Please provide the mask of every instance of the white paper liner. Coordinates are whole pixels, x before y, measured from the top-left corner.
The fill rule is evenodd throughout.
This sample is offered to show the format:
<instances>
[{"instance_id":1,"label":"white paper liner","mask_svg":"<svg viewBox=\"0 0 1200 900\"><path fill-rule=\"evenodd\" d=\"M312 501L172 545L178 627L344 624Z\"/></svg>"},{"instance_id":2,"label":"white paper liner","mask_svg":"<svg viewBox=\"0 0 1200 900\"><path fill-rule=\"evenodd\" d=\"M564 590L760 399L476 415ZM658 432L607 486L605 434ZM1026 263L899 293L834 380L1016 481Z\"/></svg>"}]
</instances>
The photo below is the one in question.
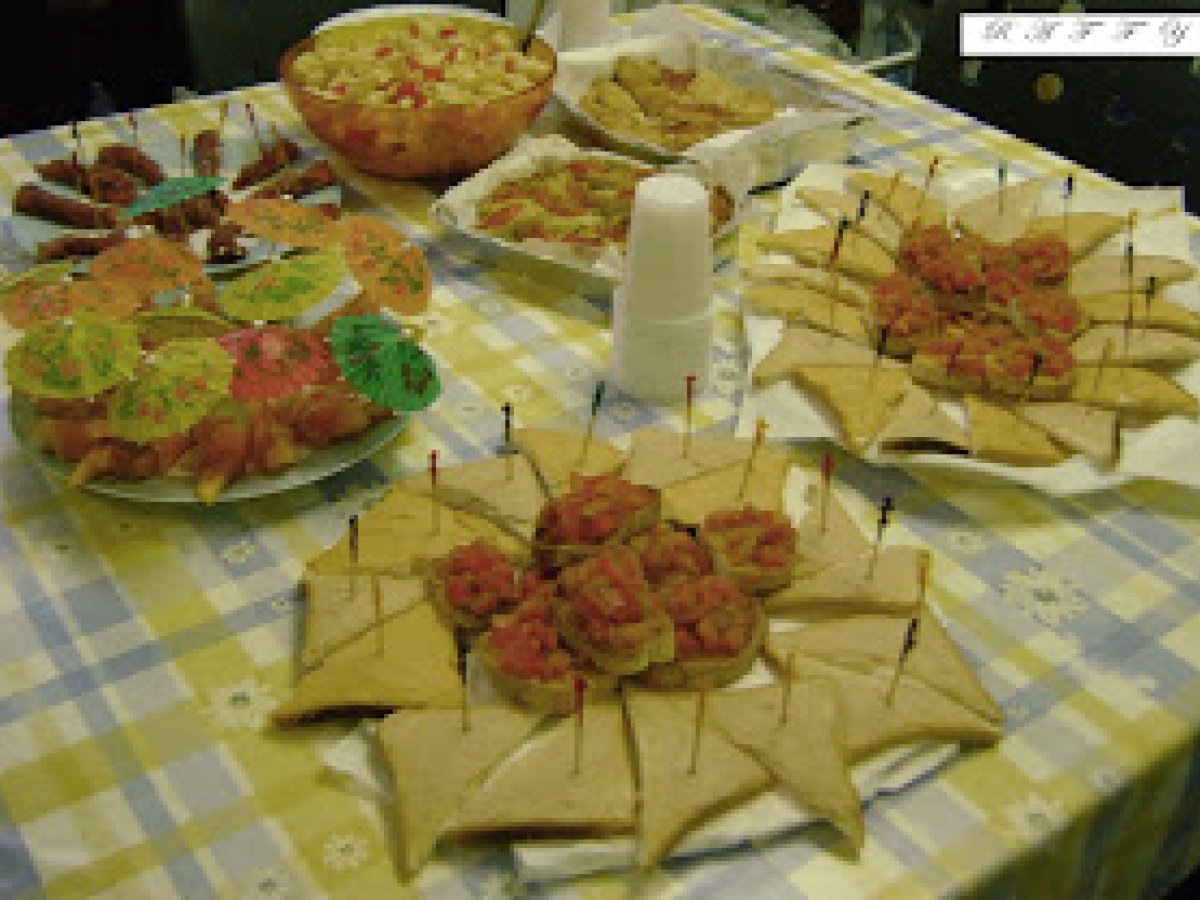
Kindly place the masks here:
<instances>
[{"instance_id":1,"label":"white paper liner","mask_svg":"<svg viewBox=\"0 0 1200 900\"><path fill-rule=\"evenodd\" d=\"M1076 456L1051 467L1021 467L944 454L886 454L873 445L862 458L869 462L915 468L933 468L984 474L1027 485L1054 495L1070 495L1107 489L1144 477L1200 488L1200 469L1193 460L1200 443L1200 420L1183 416L1169 416L1147 425L1122 427L1120 460L1114 470L1102 470L1083 456ZM736 431L740 437L752 437L758 417L766 418L773 438L799 440L838 439L838 429L820 406L787 380L761 388L752 385L751 372L778 342L784 328L781 320L746 313L744 323L749 353L744 396ZM1133 232L1136 251L1166 256L1196 265L1189 241L1192 232L1182 208L1182 191L1177 188L1127 188L1077 186L1070 203L1071 212L1139 213ZM823 217L796 200L795 188L805 186L843 190L849 167L832 164L811 165L784 189L776 229L803 228L826 223ZM997 172L991 169L942 169L935 179L931 194L952 208L997 188ZM1200 282L1195 278L1163 288L1161 302L1172 302L1200 312ZM1062 181L1047 180L1039 210L1044 214L1062 214ZM1200 396L1200 361L1174 372L1175 381L1195 395ZM1122 256L1128 238L1124 230L1097 248L1095 254ZM961 402L942 400L939 405L954 421L966 422ZM760 264L789 263L788 256L764 253ZM919 184L924 173L912 176Z\"/></svg>"},{"instance_id":2,"label":"white paper liner","mask_svg":"<svg viewBox=\"0 0 1200 900\"><path fill-rule=\"evenodd\" d=\"M802 829L819 820L780 790L769 790L687 832L667 858L682 859L715 852L726 851ZM527 884L555 882L598 872L632 869L636 864L636 839L632 837L585 839L546 839L515 841L511 846L518 879ZM852 767L851 778L864 804L883 794L898 792L937 770L959 752L958 744L920 742L884 751ZM391 778L376 744L374 723L364 722L355 732L322 751L323 763L344 790L389 809L394 802ZM784 504L788 515L798 522L808 511L807 490L814 481L810 474L792 467L784 487ZM473 656L468 657L466 685L472 705L503 701ZM773 674L760 655L747 675L725 690L735 691L772 683ZM849 516L864 527L872 512L852 502L846 504ZM804 627L794 622L772 621L772 632ZM517 750L517 755L528 751L539 739L537 734Z\"/></svg>"},{"instance_id":3,"label":"white paper liner","mask_svg":"<svg viewBox=\"0 0 1200 900\"><path fill-rule=\"evenodd\" d=\"M611 246L598 251L573 245L539 241L511 242L479 230L475 224L478 204L503 182L529 175L546 163L578 159L626 159L612 152L579 148L563 136L524 137L510 151L487 167L449 190L431 206L431 215L437 222L471 242L472 246L493 261L507 257L540 260L582 277L577 289L586 293L610 292L622 276L623 255ZM723 186L733 200L733 213L730 220L714 238L717 246L737 228L744 213L750 184L745 172L738 169L732 161L720 160L713 164L685 163L663 166L667 171L681 171L694 175L707 184Z\"/></svg>"},{"instance_id":4,"label":"white paper liner","mask_svg":"<svg viewBox=\"0 0 1200 900\"><path fill-rule=\"evenodd\" d=\"M660 160L691 158L715 164L725 160L748 175L754 185L774 184L794 174L801 165L816 161L844 160L850 149L847 127L868 112L869 106L821 89L820 84L773 67L733 46L705 39L694 22L666 6L639 17L636 34L601 47L560 53L554 93L569 113L611 148L636 156ZM682 153L615 133L595 120L578 103L596 78L611 78L617 59L622 55L654 59L673 68L707 68L742 86L768 91L775 99L777 110L773 120L754 127L728 132L698 144Z\"/></svg>"}]
</instances>

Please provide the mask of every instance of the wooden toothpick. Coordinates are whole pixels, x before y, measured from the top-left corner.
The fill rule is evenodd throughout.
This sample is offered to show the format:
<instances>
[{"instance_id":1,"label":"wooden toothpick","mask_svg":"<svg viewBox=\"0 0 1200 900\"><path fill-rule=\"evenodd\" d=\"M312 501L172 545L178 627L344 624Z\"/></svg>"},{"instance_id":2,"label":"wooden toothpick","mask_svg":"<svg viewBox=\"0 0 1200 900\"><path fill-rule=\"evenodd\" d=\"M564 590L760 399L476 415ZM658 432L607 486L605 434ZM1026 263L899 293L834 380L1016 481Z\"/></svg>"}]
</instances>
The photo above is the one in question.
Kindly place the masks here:
<instances>
[{"instance_id":1,"label":"wooden toothpick","mask_svg":"<svg viewBox=\"0 0 1200 900\"><path fill-rule=\"evenodd\" d=\"M687 771L689 775L694 775L697 770L699 748L705 716L707 687L701 686L697 693L695 721L689 766Z\"/></svg>"},{"instance_id":2,"label":"wooden toothpick","mask_svg":"<svg viewBox=\"0 0 1200 900\"><path fill-rule=\"evenodd\" d=\"M514 476L514 455L512 443L512 429L513 407L511 402L505 402L501 408L503 416L503 434L504 452L506 460L506 478L511 481Z\"/></svg>"},{"instance_id":3,"label":"wooden toothpick","mask_svg":"<svg viewBox=\"0 0 1200 900\"><path fill-rule=\"evenodd\" d=\"M685 428L683 440L683 455L686 459L690 454L693 425L694 394L696 378L696 374L687 374L685 378L686 403L685 414Z\"/></svg>"},{"instance_id":4,"label":"wooden toothpick","mask_svg":"<svg viewBox=\"0 0 1200 900\"><path fill-rule=\"evenodd\" d=\"M827 516L831 492L831 478L834 466L833 458L831 453L825 452L822 458L821 476L822 480L822 490L820 510L820 531L825 534L827 523Z\"/></svg>"},{"instance_id":5,"label":"wooden toothpick","mask_svg":"<svg viewBox=\"0 0 1200 900\"><path fill-rule=\"evenodd\" d=\"M579 463L581 467L585 461L593 439L595 426L603 400L606 388L606 382L602 380L597 382L592 398L589 417L584 436Z\"/></svg>"},{"instance_id":6,"label":"wooden toothpick","mask_svg":"<svg viewBox=\"0 0 1200 900\"><path fill-rule=\"evenodd\" d=\"M795 651L790 651L786 658L783 675L782 694L782 703L780 719L780 725L786 725L788 721L792 687L794 679Z\"/></svg>"},{"instance_id":7,"label":"wooden toothpick","mask_svg":"<svg viewBox=\"0 0 1200 900\"><path fill-rule=\"evenodd\" d=\"M880 509L880 514L877 524L876 534L868 564L867 573L867 582L873 579L882 541L884 530L889 522L889 515L894 509L894 504L891 496L887 495L883 499Z\"/></svg>"},{"instance_id":8,"label":"wooden toothpick","mask_svg":"<svg viewBox=\"0 0 1200 900\"><path fill-rule=\"evenodd\" d=\"M584 703L587 687L587 678L582 675L576 675L573 681L573 703L575 723L574 734L574 747L573 774L579 775L581 767L583 732Z\"/></svg>"},{"instance_id":9,"label":"wooden toothpick","mask_svg":"<svg viewBox=\"0 0 1200 900\"><path fill-rule=\"evenodd\" d=\"M886 695L886 704L890 706L893 700L896 688L897 688L904 664L909 654L916 644L919 622L919 617L914 615L907 626L902 647L896 663Z\"/></svg>"},{"instance_id":10,"label":"wooden toothpick","mask_svg":"<svg viewBox=\"0 0 1200 900\"><path fill-rule=\"evenodd\" d=\"M767 424L763 417L759 417L756 422L756 427L753 442L744 469L737 496L740 501L744 497L758 452L764 441Z\"/></svg>"},{"instance_id":11,"label":"wooden toothpick","mask_svg":"<svg viewBox=\"0 0 1200 900\"><path fill-rule=\"evenodd\" d=\"M385 643L381 589L380 579L376 573L371 573L371 580L376 639L376 655L384 655Z\"/></svg>"},{"instance_id":12,"label":"wooden toothpick","mask_svg":"<svg viewBox=\"0 0 1200 900\"><path fill-rule=\"evenodd\" d=\"M429 471L431 483L432 518L433 532L436 534L440 533L440 505L438 495L437 470L437 460L438 454L436 450L432 450L429 455Z\"/></svg>"}]
</instances>

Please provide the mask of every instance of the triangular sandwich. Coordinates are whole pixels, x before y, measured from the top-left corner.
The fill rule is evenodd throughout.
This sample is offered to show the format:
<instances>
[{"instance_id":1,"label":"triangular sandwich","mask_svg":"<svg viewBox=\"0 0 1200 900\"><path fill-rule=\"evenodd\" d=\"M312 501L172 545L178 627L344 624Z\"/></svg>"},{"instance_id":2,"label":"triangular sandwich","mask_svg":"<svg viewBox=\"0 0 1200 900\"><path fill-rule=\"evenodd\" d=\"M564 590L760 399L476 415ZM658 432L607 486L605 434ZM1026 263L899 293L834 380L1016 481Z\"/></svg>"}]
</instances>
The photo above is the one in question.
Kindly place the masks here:
<instances>
[{"instance_id":1,"label":"triangular sandwich","mask_svg":"<svg viewBox=\"0 0 1200 900\"><path fill-rule=\"evenodd\" d=\"M1009 409L974 395L967 395L964 400L968 421L971 456L978 459L1023 466L1048 466L1055 465L1066 459L1068 454L1052 441L1045 431L1019 418Z\"/></svg>"},{"instance_id":2,"label":"triangular sandwich","mask_svg":"<svg viewBox=\"0 0 1200 900\"><path fill-rule=\"evenodd\" d=\"M781 318L788 322L802 323L812 328L838 335L856 343L869 344L869 330L862 309L839 300L834 296L803 285L761 283L748 285L743 292L743 298L750 311L759 315Z\"/></svg>"},{"instance_id":3,"label":"triangular sandwich","mask_svg":"<svg viewBox=\"0 0 1200 900\"><path fill-rule=\"evenodd\" d=\"M513 441L518 450L529 459L550 494L555 496L570 490L570 474L592 475L618 473L625 463L625 455L611 443L594 436L584 452L584 433L568 430L529 428L518 428L513 431Z\"/></svg>"},{"instance_id":4,"label":"triangular sandwich","mask_svg":"<svg viewBox=\"0 0 1200 900\"><path fill-rule=\"evenodd\" d=\"M491 833L609 834L633 832L636 824L636 800L632 763L620 705L613 703L596 703L584 707L578 770L575 766L576 720L572 717L559 718L539 732L493 770L481 786L466 799L446 825L446 834L471 835Z\"/></svg>"},{"instance_id":5,"label":"triangular sandwich","mask_svg":"<svg viewBox=\"0 0 1200 900\"><path fill-rule=\"evenodd\" d=\"M482 705L470 707L468 727L464 729L462 711L447 709L400 710L381 723L377 733L394 780L402 867L409 876L414 873L428 860L446 823L484 779L502 761L511 755L541 721L542 714L507 705Z\"/></svg>"},{"instance_id":6,"label":"triangular sandwich","mask_svg":"<svg viewBox=\"0 0 1200 900\"><path fill-rule=\"evenodd\" d=\"M337 648L358 637L376 625L373 578L378 580L381 616L387 619L422 601L426 595L422 578L409 576L401 577L363 573L353 576L342 574L310 574L303 578L305 601L304 634L300 661L306 668L316 665Z\"/></svg>"},{"instance_id":7,"label":"triangular sandwich","mask_svg":"<svg viewBox=\"0 0 1200 900\"><path fill-rule=\"evenodd\" d=\"M1200 315L1164 297L1154 295L1148 304L1144 293L1135 297L1130 325L1134 328L1156 328L1200 338ZM1123 291L1078 296L1077 299L1086 319L1094 323L1102 323L1124 325L1129 314L1129 294Z\"/></svg>"},{"instance_id":8,"label":"triangular sandwich","mask_svg":"<svg viewBox=\"0 0 1200 900\"><path fill-rule=\"evenodd\" d=\"M750 441L738 439L731 434L725 435L693 434L686 446L683 433L662 428L645 427L633 432L629 459L623 476L631 482L657 488L686 481L697 476L730 466L744 464L750 453L752 445Z\"/></svg>"},{"instance_id":9,"label":"triangular sandwich","mask_svg":"<svg viewBox=\"0 0 1200 900\"><path fill-rule=\"evenodd\" d=\"M818 265L799 265L795 263L763 262L751 266L746 274L748 281L755 283L810 288L819 293L832 295L841 301L860 308L868 308L872 301L872 292L869 285L840 273L832 273L827 267Z\"/></svg>"},{"instance_id":10,"label":"triangular sandwich","mask_svg":"<svg viewBox=\"0 0 1200 900\"><path fill-rule=\"evenodd\" d=\"M749 689L717 692L708 698L711 720L733 743L752 755L769 770L785 791L802 807L830 823L845 836L856 852L861 848L865 834L861 801L851 781L843 747L837 693L828 685L812 682L798 682L791 685L787 720L782 717L783 689L781 685L769 685Z\"/></svg>"},{"instance_id":11,"label":"triangular sandwich","mask_svg":"<svg viewBox=\"0 0 1200 900\"><path fill-rule=\"evenodd\" d=\"M776 231L759 238L758 246L762 251L783 253L802 263L812 265L828 265L837 230L829 226L819 226L813 228ZM837 258L832 263L832 269L873 283L889 276L895 271L895 262L889 254L868 238L848 229L843 235Z\"/></svg>"},{"instance_id":12,"label":"triangular sandwich","mask_svg":"<svg viewBox=\"0 0 1200 900\"><path fill-rule=\"evenodd\" d=\"M1027 230L1031 219L1039 204L1044 185L1034 178L1013 184L1009 184L959 206L954 212L954 218L957 225L963 232L993 243L1006 244L1023 235Z\"/></svg>"},{"instance_id":13,"label":"triangular sandwich","mask_svg":"<svg viewBox=\"0 0 1200 900\"><path fill-rule=\"evenodd\" d=\"M915 382L910 384L901 402L896 406L876 437L876 442L880 450L891 453L913 453L930 452L956 454L969 453L969 442L966 429L944 412L935 397Z\"/></svg>"},{"instance_id":14,"label":"triangular sandwich","mask_svg":"<svg viewBox=\"0 0 1200 900\"><path fill-rule=\"evenodd\" d=\"M309 573L332 574L366 571L397 575L420 573L431 560L445 556L454 548L481 538L493 544L502 552L518 556L526 549L520 540L486 520L442 505L435 515L431 498L395 487L381 501L359 516L359 554L357 571L351 563L348 531L332 546L308 561L306 568Z\"/></svg>"},{"instance_id":15,"label":"triangular sandwich","mask_svg":"<svg viewBox=\"0 0 1200 900\"><path fill-rule=\"evenodd\" d=\"M860 220L858 214L862 196L835 190L803 186L797 186L796 196L836 226L843 218L853 223L853 227L872 240L892 256L898 255L903 230L895 218L885 211L881 205L868 200L864 214Z\"/></svg>"},{"instance_id":16,"label":"triangular sandwich","mask_svg":"<svg viewBox=\"0 0 1200 900\"><path fill-rule=\"evenodd\" d=\"M700 525L711 512L738 509L749 506L762 510L782 511L783 504L782 493L791 464L791 458L786 449L765 443L757 453L749 477L745 477L745 464L737 464L668 486L661 491L662 519L690 525Z\"/></svg>"},{"instance_id":17,"label":"triangular sandwich","mask_svg":"<svg viewBox=\"0 0 1200 900\"><path fill-rule=\"evenodd\" d=\"M1071 388L1069 398L1078 402L1116 411L1120 414L1138 418L1153 418L1168 415L1194 415L1198 410L1196 398L1169 377L1143 369L1113 366L1102 366L1079 374Z\"/></svg>"},{"instance_id":18,"label":"triangular sandwich","mask_svg":"<svg viewBox=\"0 0 1200 900\"><path fill-rule=\"evenodd\" d=\"M1063 214L1040 215L1031 218L1024 235L1028 237L1057 237L1066 243L1072 259L1079 259L1087 255L1123 228L1127 222L1126 217L1108 213L1080 211Z\"/></svg>"},{"instance_id":19,"label":"triangular sandwich","mask_svg":"<svg viewBox=\"0 0 1200 900\"><path fill-rule=\"evenodd\" d=\"M546 497L537 476L528 460L520 454L509 456L491 456L439 470L437 488L439 501L449 507L462 510L482 517L528 541L532 540L535 523ZM431 492L430 478L425 472L407 477L402 483L407 490L427 495Z\"/></svg>"},{"instance_id":20,"label":"triangular sandwich","mask_svg":"<svg viewBox=\"0 0 1200 900\"><path fill-rule=\"evenodd\" d=\"M856 170L847 174L846 182L854 191L870 190L872 204L879 204L892 215L904 230L917 225L947 225L948 217L945 205L933 197L927 191L908 181L898 172L888 174L874 171Z\"/></svg>"},{"instance_id":21,"label":"triangular sandwich","mask_svg":"<svg viewBox=\"0 0 1200 900\"><path fill-rule=\"evenodd\" d=\"M329 654L319 667L301 676L290 697L272 713L273 722L282 725L296 724L324 713L351 709L372 711L411 707L446 707L460 705L463 691L457 668L457 651L452 634L428 602L422 602L383 622L382 641L375 628Z\"/></svg>"},{"instance_id":22,"label":"triangular sandwich","mask_svg":"<svg viewBox=\"0 0 1200 900\"><path fill-rule=\"evenodd\" d=\"M1180 365L1200 358L1200 340L1167 330L1133 327L1128 328L1115 324L1099 324L1088 329L1071 344L1071 352L1078 364L1085 366L1099 364L1103 358L1106 365L1122 366L1163 365Z\"/></svg>"},{"instance_id":23,"label":"triangular sandwich","mask_svg":"<svg viewBox=\"0 0 1200 900\"><path fill-rule=\"evenodd\" d=\"M862 454L882 427L912 382L906 369L877 365L818 366L798 367L792 377L801 389L815 395L836 421L846 446L856 454Z\"/></svg>"},{"instance_id":24,"label":"triangular sandwich","mask_svg":"<svg viewBox=\"0 0 1200 900\"><path fill-rule=\"evenodd\" d=\"M768 656L783 667L792 653L822 660L833 665L863 671L873 671L880 665L894 665L902 648L911 619L906 616L859 615L841 619L819 622L791 630L770 633L768 640ZM1003 712L984 687L935 614L925 605L920 612L915 644L905 659L903 671L990 721L998 723L1003 720Z\"/></svg>"},{"instance_id":25,"label":"triangular sandwich","mask_svg":"<svg viewBox=\"0 0 1200 900\"><path fill-rule=\"evenodd\" d=\"M809 485L806 491L807 511L796 526L797 544L803 554L823 563L810 569L816 571L838 562L850 562L856 565L871 552L871 544L866 535L853 520L838 497L836 487L831 483L828 489L831 493L825 502L825 487L820 485Z\"/></svg>"},{"instance_id":26,"label":"triangular sandwich","mask_svg":"<svg viewBox=\"0 0 1200 900\"><path fill-rule=\"evenodd\" d=\"M1016 408L1016 413L1022 419L1040 428L1062 445L1085 456L1101 468L1110 468L1115 465L1119 457L1120 444L1119 419L1113 411L1074 402L1040 402L1020 404Z\"/></svg>"},{"instance_id":27,"label":"triangular sandwich","mask_svg":"<svg viewBox=\"0 0 1200 900\"><path fill-rule=\"evenodd\" d=\"M1164 256L1135 254L1133 258L1132 286L1129 274L1127 258L1123 254L1090 255L1072 266L1069 275L1068 284L1071 294L1078 296L1132 290L1136 296L1143 298L1150 284L1149 279L1153 277L1158 288L1191 278L1195 271L1193 266L1173 258Z\"/></svg>"},{"instance_id":28,"label":"triangular sandwich","mask_svg":"<svg viewBox=\"0 0 1200 900\"><path fill-rule=\"evenodd\" d=\"M811 680L826 681L837 686L844 724L845 748L848 760L853 764L887 749L907 744L929 742L955 742L971 744L993 744L1003 735L999 725L930 687L923 680L902 673L890 702L887 696L895 664L868 672L836 665L810 657L798 655L792 658L794 677L800 681ZM779 666L787 661L772 659Z\"/></svg>"},{"instance_id":29,"label":"triangular sandwich","mask_svg":"<svg viewBox=\"0 0 1200 900\"><path fill-rule=\"evenodd\" d=\"M840 365L852 364L869 365L874 363L876 354L867 344L850 340L835 334L799 325L789 325L784 328L779 341L757 365L753 373L753 384L761 386L790 377L794 369L801 366ZM882 361L887 365L896 365L891 359Z\"/></svg>"},{"instance_id":30,"label":"triangular sandwich","mask_svg":"<svg viewBox=\"0 0 1200 900\"><path fill-rule=\"evenodd\" d=\"M625 696L635 745L640 789L640 811L638 865L644 868L654 866L687 830L715 814L740 803L767 788L771 782L770 773L751 756L706 722L696 729L697 695L658 694L631 690ZM695 766L691 766L695 748Z\"/></svg>"},{"instance_id":31,"label":"triangular sandwich","mask_svg":"<svg viewBox=\"0 0 1200 900\"><path fill-rule=\"evenodd\" d=\"M799 575L789 585L765 598L765 607L769 615L783 617L808 617L867 613L912 614L919 606L922 588L923 550L906 545L880 547L873 569L870 564L872 550L857 557L843 557L825 560L818 559L826 564L817 570Z\"/></svg>"}]
</instances>

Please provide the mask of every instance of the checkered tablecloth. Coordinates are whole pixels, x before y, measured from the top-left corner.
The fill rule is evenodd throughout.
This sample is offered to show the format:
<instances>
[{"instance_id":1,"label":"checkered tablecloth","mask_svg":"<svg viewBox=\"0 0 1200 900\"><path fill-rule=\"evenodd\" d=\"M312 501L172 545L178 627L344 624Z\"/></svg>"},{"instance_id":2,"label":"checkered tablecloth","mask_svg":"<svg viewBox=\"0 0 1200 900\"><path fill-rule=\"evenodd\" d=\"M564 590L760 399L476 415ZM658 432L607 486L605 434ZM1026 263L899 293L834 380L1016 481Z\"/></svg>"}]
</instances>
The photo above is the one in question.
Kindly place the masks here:
<instances>
[{"instance_id":1,"label":"checkered tablecloth","mask_svg":"<svg viewBox=\"0 0 1200 900\"><path fill-rule=\"evenodd\" d=\"M407 888L396 879L389 827L373 803L359 799L322 773L321 754L351 726L331 723L283 733L264 725L264 716L292 685L299 609L296 584L302 560L330 541L390 477L421 466L432 448L450 462L491 452L501 438L500 404L513 401L522 424L580 422L609 355L606 306L530 280L514 267L495 269L447 253L426 214L433 188L376 179L341 167L348 205L395 219L424 245L436 273L435 303L421 321L445 378L444 397L376 457L310 487L235 505L210 507L133 504L66 489L40 472L0 427L0 897L399 896L411 888L434 897L505 896L516 890L506 849L485 844L441 855ZM869 807L865 851L856 863L837 854L831 832L816 829L741 851L665 868L640 887L669 896L912 896L971 893L1001 896L1129 896L1162 891L1200 859L1200 586L1200 518L1195 494L1146 482L1066 500L960 475L876 469L838 454L838 480L849 502L864 514L887 493L899 508L889 539L924 543L935 553L931 599L1007 714L1006 738L993 750L964 754L937 775ZM933 155L1034 174L1068 171L1061 160L899 89L702 7L690 10L705 26L878 104L878 114L854 138L859 159L921 172ZM724 271L713 388L697 407L697 426L729 427L737 411L744 358L729 268ZM31 165L71 149L65 126L0 142L0 195L33 176ZM183 133L216 123L217 101L212 98L139 113L142 140L166 155ZM228 128L248 135L242 103L308 147L314 144L276 85L236 92ZM611 393L597 430L619 441L646 423L681 424L682 409L655 408ZM564 896L620 896L630 887L624 878L603 876L555 888ZM85 145L129 137L125 121L84 122ZM0 264L25 266L4 220ZM811 467L826 446L796 446L796 462Z\"/></svg>"}]
</instances>

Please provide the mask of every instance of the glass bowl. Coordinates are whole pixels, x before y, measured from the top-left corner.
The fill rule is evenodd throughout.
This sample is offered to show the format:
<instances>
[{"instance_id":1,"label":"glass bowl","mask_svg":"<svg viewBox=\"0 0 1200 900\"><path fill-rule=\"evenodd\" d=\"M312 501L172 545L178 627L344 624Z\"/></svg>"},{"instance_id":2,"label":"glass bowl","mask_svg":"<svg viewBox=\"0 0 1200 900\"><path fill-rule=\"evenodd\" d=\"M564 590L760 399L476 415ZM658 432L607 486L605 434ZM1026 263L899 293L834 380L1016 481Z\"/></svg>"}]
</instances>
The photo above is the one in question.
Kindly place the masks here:
<instances>
[{"instance_id":1,"label":"glass bowl","mask_svg":"<svg viewBox=\"0 0 1200 900\"><path fill-rule=\"evenodd\" d=\"M375 174L404 177L462 176L478 171L507 151L532 123L550 97L557 66L555 51L540 38L535 38L528 53L550 64L546 77L523 91L472 104L432 104L419 108L366 104L319 95L306 88L294 71L294 61L301 54L313 48L316 38L311 35L286 51L280 63L281 78L293 105L309 129L325 144L361 170Z\"/></svg>"}]
</instances>

